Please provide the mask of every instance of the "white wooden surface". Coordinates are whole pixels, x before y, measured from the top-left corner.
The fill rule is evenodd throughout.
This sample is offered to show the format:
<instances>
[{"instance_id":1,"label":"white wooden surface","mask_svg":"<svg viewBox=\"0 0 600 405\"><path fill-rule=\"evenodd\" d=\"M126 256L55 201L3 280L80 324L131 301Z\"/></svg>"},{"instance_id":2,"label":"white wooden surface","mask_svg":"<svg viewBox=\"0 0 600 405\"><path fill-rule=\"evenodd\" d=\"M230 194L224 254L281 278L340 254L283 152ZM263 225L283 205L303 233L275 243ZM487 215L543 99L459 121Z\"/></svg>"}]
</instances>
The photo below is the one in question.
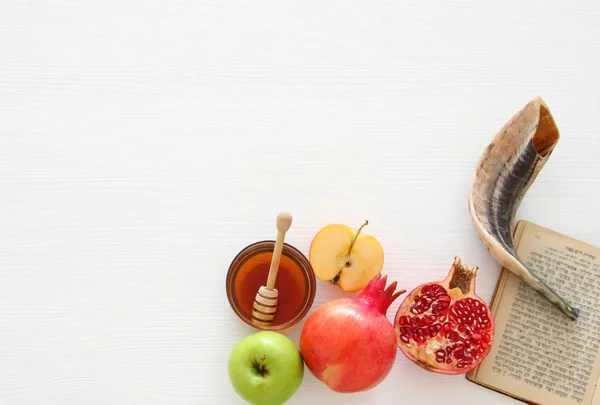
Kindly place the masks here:
<instances>
[{"instance_id":1,"label":"white wooden surface","mask_svg":"<svg viewBox=\"0 0 600 405\"><path fill-rule=\"evenodd\" d=\"M499 127L536 94L546 99L563 133L555 153L522 204L519 216L599 245L600 150L600 4L596 1L380 1L228 2L211 0L107 0L99 2L28 0L2 0L0 8L0 405L142 405L243 404L229 386L226 357L237 340L253 332L236 319L225 300L224 279L228 264L240 248L256 240L273 237L275 212L288 208L296 217L287 239L306 253L313 235L323 225L336 221L358 226L368 218L368 232L380 238L386 253L385 272L407 289L445 275L455 254L481 267L477 291L489 300L499 269L475 236L467 210L467 191L476 159ZM515 401L457 378L427 374L399 354L393 371L377 389L356 395L334 394L308 374L290 405L344 403L509 404ZM321 282L314 307L341 294ZM285 333L297 342L301 325Z\"/></svg>"}]
</instances>

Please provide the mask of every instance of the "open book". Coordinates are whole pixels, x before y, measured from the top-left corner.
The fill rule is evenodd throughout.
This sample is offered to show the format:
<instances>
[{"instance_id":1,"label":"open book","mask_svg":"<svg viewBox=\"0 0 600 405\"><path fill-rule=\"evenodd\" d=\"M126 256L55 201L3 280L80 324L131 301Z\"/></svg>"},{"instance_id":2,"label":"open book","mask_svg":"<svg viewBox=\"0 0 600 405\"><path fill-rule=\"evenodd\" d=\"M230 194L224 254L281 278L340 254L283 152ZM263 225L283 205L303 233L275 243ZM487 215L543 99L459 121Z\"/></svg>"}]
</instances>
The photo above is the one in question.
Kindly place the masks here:
<instances>
[{"instance_id":1,"label":"open book","mask_svg":"<svg viewBox=\"0 0 600 405\"><path fill-rule=\"evenodd\" d=\"M582 242L527 221L520 221L515 230L515 247L520 258L574 307L580 309L580 317L575 321L569 319L554 306L507 269L502 270L491 303L496 325L495 338L492 349L484 361L476 368L466 375L469 380L528 403L546 405L600 405L600 389L596 392L600 369L600 248Z\"/></svg>"}]
</instances>

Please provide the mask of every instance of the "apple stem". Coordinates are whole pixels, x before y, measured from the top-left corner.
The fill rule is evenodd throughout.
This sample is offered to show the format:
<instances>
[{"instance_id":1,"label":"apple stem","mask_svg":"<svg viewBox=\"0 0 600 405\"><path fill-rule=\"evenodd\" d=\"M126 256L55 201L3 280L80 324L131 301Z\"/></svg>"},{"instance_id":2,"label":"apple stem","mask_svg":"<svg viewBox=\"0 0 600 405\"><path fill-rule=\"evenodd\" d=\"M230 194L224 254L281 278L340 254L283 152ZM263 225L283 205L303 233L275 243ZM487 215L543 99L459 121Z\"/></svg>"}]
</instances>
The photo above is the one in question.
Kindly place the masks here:
<instances>
[{"instance_id":1,"label":"apple stem","mask_svg":"<svg viewBox=\"0 0 600 405\"><path fill-rule=\"evenodd\" d=\"M267 356L266 354L262 354L257 362L257 360L253 360L253 366L258 374L262 376L268 374L268 372L264 367L264 361L266 360Z\"/></svg>"},{"instance_id":2,"label":"apple stem","mask_svg":"<svg viewBox=\"0 0 600 405\"><path fill-rule=\"evenodd\" d=\"M349 267L351 264L350 260L350 256L353 246L357 239L362 229L367 225L368 225L368 220L365 220L365 221L358 230L352 241L347 254L346 257L346 267Z\"/></svg>"},{"instance_id":3,"label":"apple stem","mask_svg":"<svg viewBox=\"0 0 600 405\"><path fill-rule=\"evenodd\" d=\"M263 372L264 370L264 361L266 360L267 356L266 354L262 354L260 358L259 367L260 372Z\"/></svg>"}]
</instances>

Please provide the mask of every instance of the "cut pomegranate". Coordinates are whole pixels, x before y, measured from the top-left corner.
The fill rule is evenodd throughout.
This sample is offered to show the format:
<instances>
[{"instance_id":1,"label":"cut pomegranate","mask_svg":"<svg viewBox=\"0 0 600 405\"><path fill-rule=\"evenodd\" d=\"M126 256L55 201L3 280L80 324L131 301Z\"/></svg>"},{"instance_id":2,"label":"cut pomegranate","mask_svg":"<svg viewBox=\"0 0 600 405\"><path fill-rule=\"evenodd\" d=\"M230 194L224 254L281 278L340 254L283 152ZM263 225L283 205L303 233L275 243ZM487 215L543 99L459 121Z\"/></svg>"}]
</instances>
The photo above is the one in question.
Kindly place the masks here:
<instances>
[{"instance_id":1,"label":"cut pomegranate","mask_svg":"<svg viewBox=\"0 0 600 405\"><path fill-rule=\"evenodd\" d=\"M394 325L398 346L407 358L429 371L447 374L464 374L479 365L490 351L494 336L494 323L492 314L487 304L475 294L475 278L477 267L469 269L461 263L461 259L457 255L445 280L421 285L413 290L402 302L396 314Z\"/></svg>"}]
</instances>

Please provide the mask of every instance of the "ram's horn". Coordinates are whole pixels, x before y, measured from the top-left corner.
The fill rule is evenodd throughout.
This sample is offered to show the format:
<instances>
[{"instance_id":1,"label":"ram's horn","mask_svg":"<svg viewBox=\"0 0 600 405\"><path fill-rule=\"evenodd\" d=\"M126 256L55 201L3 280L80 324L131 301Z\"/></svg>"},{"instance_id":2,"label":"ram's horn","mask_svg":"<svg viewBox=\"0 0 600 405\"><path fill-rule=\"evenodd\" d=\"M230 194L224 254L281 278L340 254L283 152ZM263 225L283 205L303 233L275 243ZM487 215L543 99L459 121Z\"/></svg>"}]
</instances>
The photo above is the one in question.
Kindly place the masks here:
<instances>
[{"instance_id":1,"label":"ram's horn","mask_svg":"<svg viewBox=\"0 0 600 405\"><path fill-rule=\"evenodd\" d=\"M484 151L477 165L469 194L469 209L475 228L481 240L495 260L518 276L572 319L577 319L579 310L570 306L567 302L541 280L516 254L513 241L514 217L524 195L548 160L559 139L559 131L548 107L542 99L538 97L531 101L517 113L504 125Z\"/></svg>"}]
</instances>

